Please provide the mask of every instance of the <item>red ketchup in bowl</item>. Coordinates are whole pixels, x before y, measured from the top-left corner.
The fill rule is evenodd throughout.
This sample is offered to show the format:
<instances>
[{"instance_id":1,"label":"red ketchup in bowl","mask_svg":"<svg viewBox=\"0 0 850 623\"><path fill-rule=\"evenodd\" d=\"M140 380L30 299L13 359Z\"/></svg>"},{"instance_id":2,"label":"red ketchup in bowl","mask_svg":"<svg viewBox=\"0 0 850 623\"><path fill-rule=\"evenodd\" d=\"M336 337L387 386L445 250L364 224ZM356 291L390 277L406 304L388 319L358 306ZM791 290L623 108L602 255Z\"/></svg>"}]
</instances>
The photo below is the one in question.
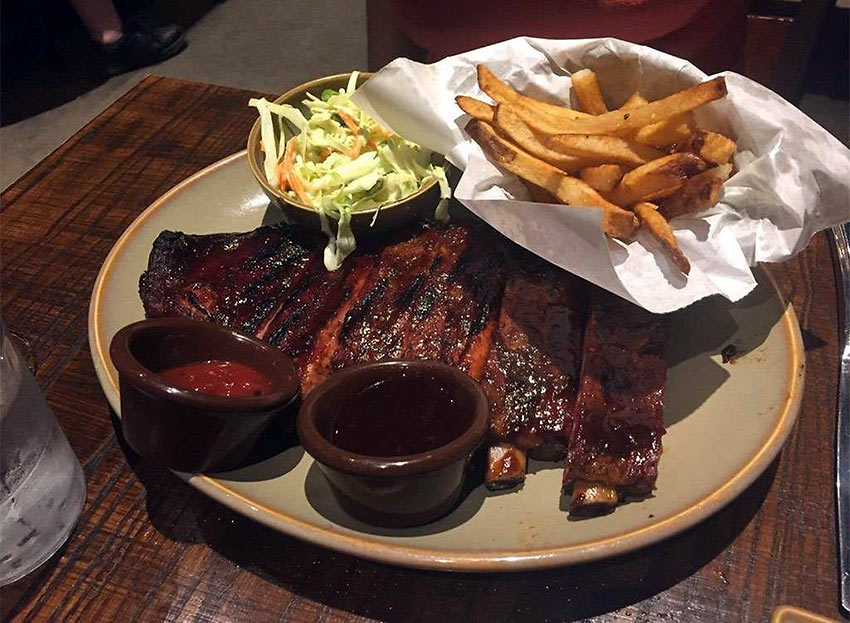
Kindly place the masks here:
<instances>
[{"instance_id":1,"label":"red ketchup in bowl","mask_svg":"<svg viewBox=\"0 0 850 623\"><path fill-rule=\"evenodd\" d=\"M271 393L271 382L262 374L256 370L244 364L238 362L219 360L209 360L190 363L160 371L159 376L168 384L181 389L222 396L257 396Z\"/></svg>"}]
</instances>

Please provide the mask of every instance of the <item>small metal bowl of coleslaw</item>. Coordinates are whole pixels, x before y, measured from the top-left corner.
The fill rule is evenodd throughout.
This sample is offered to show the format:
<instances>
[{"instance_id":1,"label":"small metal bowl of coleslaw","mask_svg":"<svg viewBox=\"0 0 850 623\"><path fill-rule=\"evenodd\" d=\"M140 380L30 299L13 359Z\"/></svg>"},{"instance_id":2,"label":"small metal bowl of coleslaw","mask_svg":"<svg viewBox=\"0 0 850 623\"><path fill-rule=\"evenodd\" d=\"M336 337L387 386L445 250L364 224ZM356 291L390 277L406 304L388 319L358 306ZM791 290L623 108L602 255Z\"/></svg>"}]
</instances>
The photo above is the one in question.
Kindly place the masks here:
<instances>
[{"instance_id":1,"label":"small metal bowl of coleslaw","mask_svg":"<svg viewBox=\"0 0 850 623\"><path fill-rule=\"evenodd\" d=\"M386 232L421 216L432 215L443 216L449 191L441 156L401 138L376 122L350 100L351 92L371 77L370 73L353 72L313 80L289 90L272 102L262 99L252 99L249 104L257 108L259 115L248 136L247 155L252 173L271 202L280 208L288 220L309 228L324 231L329 240L324 263L330 271L338 268L355 247L357 238Z\"/></svg>"}]
</instances>

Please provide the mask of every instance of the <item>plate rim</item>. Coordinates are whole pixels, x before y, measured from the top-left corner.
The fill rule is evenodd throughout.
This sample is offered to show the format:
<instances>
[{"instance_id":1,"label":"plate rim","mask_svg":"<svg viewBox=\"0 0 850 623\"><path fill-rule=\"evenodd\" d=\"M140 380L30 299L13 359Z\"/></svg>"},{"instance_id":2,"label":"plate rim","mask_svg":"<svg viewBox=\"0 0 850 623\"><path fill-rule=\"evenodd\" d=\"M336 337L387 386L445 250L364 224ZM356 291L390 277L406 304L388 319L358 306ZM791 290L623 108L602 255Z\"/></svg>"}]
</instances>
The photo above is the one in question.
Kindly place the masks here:
<instances>
[{"instance_id":1,"label":"plate rim","mask_svg":"<svg viewBox=\"0 0 850 623\"><path fill-rule=\"evenodd\" d=\"M720 487L670 517L636 529L577 544L533 549L506 550L502 549L467 551L414 547L378 541L366 534L344 534L267 507L240 494L210 476L173 472L204 494L233 510L280 532L325 548L383 563L412 568L466 572L495 572L518 571L573 565L624 554L671 537L701 522L733 501L763 473L778 454L790 433L801 407L805 378L805 355L798 321L792 305L787 301L780 322L784 325L791 350L791 385L776 424L752 456ZM111 268L139 227L176 196L218 170L240 159L247 159L247 150L241 150L200 170L166 191L133 220L113 245L100 268L93 287L88 314L89 347L96 375L109 404L120 419L120 403L117 380L108 367L108 346L104 346L98 323L104 285ZM766 276L775 296L783 302L781 293L770 271L763 267L758 267Z\"/></svg>"}]
</instances>

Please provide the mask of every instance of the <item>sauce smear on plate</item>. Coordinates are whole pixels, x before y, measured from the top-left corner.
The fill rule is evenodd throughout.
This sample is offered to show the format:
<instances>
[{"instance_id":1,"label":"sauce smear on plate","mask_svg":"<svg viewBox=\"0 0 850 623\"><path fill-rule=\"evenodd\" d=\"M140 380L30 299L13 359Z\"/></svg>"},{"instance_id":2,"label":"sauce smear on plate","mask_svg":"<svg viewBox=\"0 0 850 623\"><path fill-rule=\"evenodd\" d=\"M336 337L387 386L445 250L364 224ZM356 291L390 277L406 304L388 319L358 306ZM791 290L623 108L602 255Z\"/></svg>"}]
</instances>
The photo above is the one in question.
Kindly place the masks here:
<instances>
[{"instance_id":1,"label":"sauce smear on plate","mask_svg":"<svg viewBox=\"0 0 850 623\"><path fill-rule=\"evenodd\" d=\"M364 455L379 457L404 456L428 451L446 444L463 434L471 425L475 412L474 406L466 395L458 389L429 376L407 375L388 378L363 388L349 396L340 406L330 441L339 448Z\"/></svg>"},{"instance_id":2,"label":"sauce smear on plate","mask_svg":"<svg viewBox=\"0 0 850 623\"><path fill-rule=\"evenodd\" d=\"M257 396L271 393L271 382L262 374L256 370L244 364L238 362L219 360L209 360L190 363L161 371L159 375L165 382L177 388L222 396Z\"/></svg>"}]
</instances>

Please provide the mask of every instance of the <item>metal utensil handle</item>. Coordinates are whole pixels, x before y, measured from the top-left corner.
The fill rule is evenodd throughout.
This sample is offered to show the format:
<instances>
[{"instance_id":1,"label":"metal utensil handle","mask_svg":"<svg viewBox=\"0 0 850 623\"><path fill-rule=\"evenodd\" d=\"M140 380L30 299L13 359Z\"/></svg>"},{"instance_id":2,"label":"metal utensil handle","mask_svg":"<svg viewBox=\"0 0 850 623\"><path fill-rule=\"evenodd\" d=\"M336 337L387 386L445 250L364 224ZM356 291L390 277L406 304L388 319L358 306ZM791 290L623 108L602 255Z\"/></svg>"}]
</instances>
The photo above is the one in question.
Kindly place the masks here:
<instances>
[{"instance_id":1,"label":"metal utensil handle","mask_svg":"<svg viewBox=\"0 0 850 623\"><path fill-rule=\"evenodd\" d=\"M836 443L836 490L839 548L839 589L841 606L850 613L850 222L832 229L836 259L836 277L841 318L840 373L838 393L838 403Z\"/></svg>"}]
</instances>

